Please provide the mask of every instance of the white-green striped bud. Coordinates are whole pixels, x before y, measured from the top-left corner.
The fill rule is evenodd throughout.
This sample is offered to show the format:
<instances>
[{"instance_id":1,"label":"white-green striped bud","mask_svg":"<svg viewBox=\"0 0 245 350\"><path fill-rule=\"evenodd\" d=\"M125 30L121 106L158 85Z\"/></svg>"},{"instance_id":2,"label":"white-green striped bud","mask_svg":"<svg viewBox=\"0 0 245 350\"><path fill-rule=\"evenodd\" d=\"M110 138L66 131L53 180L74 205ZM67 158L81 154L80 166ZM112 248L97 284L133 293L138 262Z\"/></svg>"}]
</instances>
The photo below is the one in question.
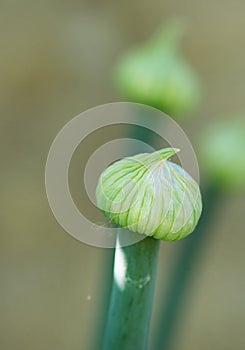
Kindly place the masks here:
<instances>
[{"instance_id":1,"label":"white-green striped bud","mask_svg":"<svg viewBox=\"0 0 245 350\"><path fill-rule=\"evenodd\" d=\"M189 174L178 165L169 161L168 158L175 154L179 150L172 148L166 148L150 154L146 153L140 154L122 159L114 163L104 170L100 177L96 191L97 203L99 208L102 210L106 217L119 226L141 234L145 234L158 239L169 240L177 240L185 237L193 231L201 214L202 206L200 191L198 185Z\"/></svg>"}]
</instances>

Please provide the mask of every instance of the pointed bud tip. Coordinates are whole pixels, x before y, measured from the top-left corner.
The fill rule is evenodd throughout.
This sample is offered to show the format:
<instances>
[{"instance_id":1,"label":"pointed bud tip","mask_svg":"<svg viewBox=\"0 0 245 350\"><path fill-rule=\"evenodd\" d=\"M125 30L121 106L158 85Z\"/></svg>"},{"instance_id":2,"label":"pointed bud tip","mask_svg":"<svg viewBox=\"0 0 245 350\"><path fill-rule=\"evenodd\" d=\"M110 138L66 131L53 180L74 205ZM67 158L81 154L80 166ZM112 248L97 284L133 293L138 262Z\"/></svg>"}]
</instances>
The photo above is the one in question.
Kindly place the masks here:
<instances>
[{"instance_id":1,"label":"pointed bud tip","mask_svg":"<svg viewBox=\"0 0 245 350\"><path fill-rule=\"evenodd\" d=\"M172 156L181 151L179 150L181 149L175 148L166 148L162 149L155 152L158 153L162 158L167 160L168 159Z\"/></svg>"}]
</instances>

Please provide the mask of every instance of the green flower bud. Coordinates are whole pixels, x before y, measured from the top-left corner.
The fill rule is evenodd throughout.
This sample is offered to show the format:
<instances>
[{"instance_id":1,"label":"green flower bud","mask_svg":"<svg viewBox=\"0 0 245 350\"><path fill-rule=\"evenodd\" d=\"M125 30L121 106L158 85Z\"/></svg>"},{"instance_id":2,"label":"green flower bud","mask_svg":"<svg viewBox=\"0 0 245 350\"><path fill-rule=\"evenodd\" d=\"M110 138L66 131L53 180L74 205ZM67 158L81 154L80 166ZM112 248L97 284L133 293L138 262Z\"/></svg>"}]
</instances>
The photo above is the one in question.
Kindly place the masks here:
<instances>
[{"instance_id":1,"label":"green flower bud","mask_svg":"<svg viewBox=\"0 0 245 350\"><path fill-rule=\"evenodd\" d=\"M202 163L203 169L212 180L216 186L225 189L240 189L245 188L245 159L244 155L245 145L245 125L244 121L230 118L232 120L213 123L204 131L201 137L199 146L200 160Z\"/></svg>"},{"instance_id":2,"label":"green flower bud","mask_svg":"<svg viewBox=\"0 0 245 350\"><path fill-rule=\"evenodd\" d=\"M114 163L104 170L100 177L96 190L96 194L98 207L102 210L106 217L119 226L141 234L144 234L158 239L171 240L175 240L183 238L193 231L197 223L201 213L202 208L201 197L199 187L189 174L178 165L169 161L168 158L176 153L179 150L171 148L166 148L150 154L146 153L140 154L122 159Z\"/></svg>"},{"instance_id":3,"label":"green flower bud","mask_svg":"<svg viewBox=\"0 0 245 350\"><path fill-rule=\"evenodd\" d=\"M115 79L117 88L121 91L123 95L131 101L137 102L150 105L170 114L182 114L190 112L198 103L200 99L200 83L195 73L182 56L178 47L183 28L178 21L174 20L165 25L150 41L140 46L133 49L124 56L123 56L115 70Z\"/></svg>"}]
</instances>

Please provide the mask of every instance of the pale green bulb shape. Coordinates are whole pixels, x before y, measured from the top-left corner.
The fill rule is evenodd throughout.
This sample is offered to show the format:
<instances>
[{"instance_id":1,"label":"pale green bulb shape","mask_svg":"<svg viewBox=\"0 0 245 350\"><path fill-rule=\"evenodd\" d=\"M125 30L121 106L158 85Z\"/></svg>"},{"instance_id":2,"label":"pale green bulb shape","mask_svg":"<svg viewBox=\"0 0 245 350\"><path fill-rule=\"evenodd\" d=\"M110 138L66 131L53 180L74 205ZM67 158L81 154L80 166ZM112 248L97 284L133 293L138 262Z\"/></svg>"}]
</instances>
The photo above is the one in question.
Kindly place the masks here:
<instances>
[{"instance_id":1,"label":"pale green bulb shape","mask_svg":"<svg viewBox=\"0 0 245 350\"><path fill-rule=\"evenodd\" d=\"M178 165L168 160L168 158L175 154L178 150L173 148L166 148L155 152L140 154L117 161L104 170L99 179L96 191L97 204L107 218L119 226L141 234L164 240L177 240L185 237L193 231L200 217L202 209L202 205L201 196L198 184L194 180L185 170Z\"/></svg>"}]
</instances>

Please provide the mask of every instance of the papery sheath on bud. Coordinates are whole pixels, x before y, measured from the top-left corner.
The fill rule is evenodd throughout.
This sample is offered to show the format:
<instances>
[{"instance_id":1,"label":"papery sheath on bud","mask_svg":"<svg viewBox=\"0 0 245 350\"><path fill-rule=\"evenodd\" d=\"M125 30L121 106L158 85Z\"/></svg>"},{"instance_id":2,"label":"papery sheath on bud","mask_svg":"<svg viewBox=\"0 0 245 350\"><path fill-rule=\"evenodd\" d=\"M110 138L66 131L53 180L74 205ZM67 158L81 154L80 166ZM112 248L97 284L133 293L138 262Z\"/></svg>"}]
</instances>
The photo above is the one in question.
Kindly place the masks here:
<instances>
[{"instance_id":1,"label":"papery sheath on bud","mask_svg":"<svg viewBox=\"0 0 245 350\"><path fill-rule=\"evenodd\" d=\"M193 179L185 170L178 165L168 160L168 158L175 154L178 150L173 148L167 148L151 153L144 153L122 159L114 163L104 170L100 177L96 190L96 194L98 207L102 210L106 217L119 226L141 234L152 236L157 239L170 240L175 240L183 238L193 231L201 214L202 207L201 196L198 184Z\"/></svg>"}]
</instances>

